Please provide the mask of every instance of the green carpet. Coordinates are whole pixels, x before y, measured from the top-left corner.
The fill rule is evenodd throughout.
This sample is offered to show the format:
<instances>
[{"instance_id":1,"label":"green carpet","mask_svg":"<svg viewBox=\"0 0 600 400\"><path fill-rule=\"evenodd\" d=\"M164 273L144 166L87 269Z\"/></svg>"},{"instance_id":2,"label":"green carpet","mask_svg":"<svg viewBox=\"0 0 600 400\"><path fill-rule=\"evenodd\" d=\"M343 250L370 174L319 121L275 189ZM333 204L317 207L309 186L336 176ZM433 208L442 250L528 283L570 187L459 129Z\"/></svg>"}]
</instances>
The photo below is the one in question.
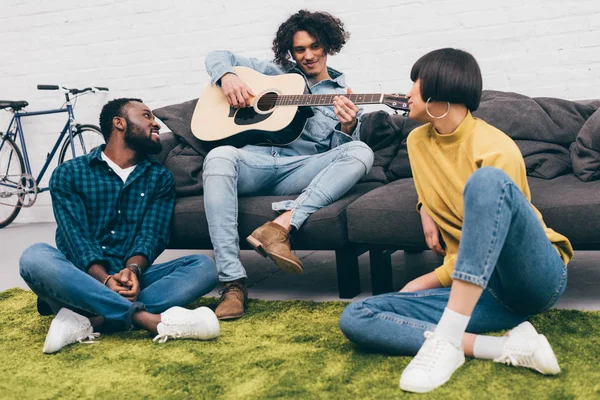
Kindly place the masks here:
<instances>
[{"instance_id":1,"label":"green carpet","mask_svg":"<svg viewBox=\"0 0 600 400\"><path fill-rule=\"evenodd\" d=\"M398 378L409 361L409 357L391 357L363 352L348 342L338 328L338 318L344 307L342 302L319 303L304 301L250 301L248 315L240 321L221 323L221 336L215 341L169 341L164 344L153 343L147 333L138 331L102 336L97 344L76 344L65 348L55 355L44 355L41 350L51 318L37 316L34 294L20 289L11 289L0 294L0 398L108 398L145 398L268 399L277 398L310 399L330 398L339 399L386 399L412 396L399 391ZM550 339L563 371L557 377L546 377L529 370L504 366L496 363L469 359L448 384L430 394L413 396L422 399L444 398L471 399L494 398L545 399L581 399L600 398L600 313L555 310L533 319L534 325ZM216 306L216 299L206 299L194 305Z\"/></svg>"}]
</instances>

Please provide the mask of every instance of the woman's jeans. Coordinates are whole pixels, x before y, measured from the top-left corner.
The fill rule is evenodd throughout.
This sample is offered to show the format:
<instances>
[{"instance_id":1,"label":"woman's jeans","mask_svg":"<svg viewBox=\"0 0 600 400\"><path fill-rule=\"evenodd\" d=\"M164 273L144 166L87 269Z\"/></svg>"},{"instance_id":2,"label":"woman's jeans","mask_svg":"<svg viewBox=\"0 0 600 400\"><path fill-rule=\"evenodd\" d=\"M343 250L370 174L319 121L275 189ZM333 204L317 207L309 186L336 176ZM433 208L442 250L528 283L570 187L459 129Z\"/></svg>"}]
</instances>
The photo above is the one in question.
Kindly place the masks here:
<instances>
[{"instance_id":1,"label":"woman's jeans","mask_svg":"<svg viewBox=\"0 0 600 400\"><path fill-rule=\"evenodd\" d=\"M472 283L485 288L472 314L467 332L476 334L511 328L526 320L528 316L546 311L554 305L566 288L567 276L566 267L557 250L548 239L540 222L530 203L508 175L496 168L486 167L478 170L469 178L464 190L464 217L458 255L452 278ZM424 341L424 331L433 331L448 303L450 288L439 288L410 293L393 293L376 296L351 304L344 310L339 325L348 339L362 346L377 351L402 355L415 355Z\"/></svg>"},{"instance_id":2,"label":"woman's jeans","mask_svg":"<svg viewBox=\"0 0 600 400\"><path fill-rule=\"evenodd\" d=\"M261 195L282 196L299 195L296 199L272 203L273 210L280 211L292 210L291 225L298 229L311 214L339 199L370 171L373 163L373 152L364 142L353 141L334 148L326 152L312 155L299 155L290 149L279 147L249 146L239 149L229 146L221 146L210 151L205 159L203 168L204 204L211 240L214 250L220 281L227 282L246 277L246 272L241 263L238 230L238 196Z\"/></svg>"},{"instance_id":3,"label":"woman's jeans","mask_svg":"<svg viewBox=\"0 0 600 400\"><path fill-rule=\"evenodd\" d=\"M40 243L31 246L25 250L20 259L20 274L31 289L57 313L60 308L65 307L87 316L104 316L103 330L111 331L131 329L133 313L142 309L157 315L173 306L184 306L212 290L217 284L217 273L214 261L209 257L202 255L192 255L179 258L165 263L152 265L145 270L140 278L140 294L135 302L129 301L71 263L58 249L46 244Z\"/></svg>"}]
</instances>

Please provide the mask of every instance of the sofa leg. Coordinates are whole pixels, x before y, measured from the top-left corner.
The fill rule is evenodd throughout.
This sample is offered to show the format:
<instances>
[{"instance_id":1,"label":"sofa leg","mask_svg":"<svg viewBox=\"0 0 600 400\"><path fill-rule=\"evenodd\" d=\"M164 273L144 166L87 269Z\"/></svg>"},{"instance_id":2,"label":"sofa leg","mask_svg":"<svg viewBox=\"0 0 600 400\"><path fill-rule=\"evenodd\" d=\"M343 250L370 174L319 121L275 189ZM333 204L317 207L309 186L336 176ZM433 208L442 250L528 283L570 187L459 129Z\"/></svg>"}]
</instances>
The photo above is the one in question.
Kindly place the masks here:
<instances>
[{"instance_id":1,"label":"sofa leg","mask_svg":"<svg viewBox=\"0 0 600 400\"><path fill-rule=\"evenodd\" d=\"M393 278L391 260L391 254L395 251L375 249L376 250L371 249L369 252L370 260L370 267L372 290L373 295L388 293L393 291Z\"/></svg>"},{"instance_id":2,"label":"sofa leg","mask_svg":"<svg viewBox=\"0 0 600 400\"><path fill-rule=\"evenodd\" d=\"M360 280L358 258L358 253L352 248L349 247L335 251L336 257L336 264L338 285L339 297L343 299L350 299L361 293L360 284Z\"/></svg>"}]
</instances>

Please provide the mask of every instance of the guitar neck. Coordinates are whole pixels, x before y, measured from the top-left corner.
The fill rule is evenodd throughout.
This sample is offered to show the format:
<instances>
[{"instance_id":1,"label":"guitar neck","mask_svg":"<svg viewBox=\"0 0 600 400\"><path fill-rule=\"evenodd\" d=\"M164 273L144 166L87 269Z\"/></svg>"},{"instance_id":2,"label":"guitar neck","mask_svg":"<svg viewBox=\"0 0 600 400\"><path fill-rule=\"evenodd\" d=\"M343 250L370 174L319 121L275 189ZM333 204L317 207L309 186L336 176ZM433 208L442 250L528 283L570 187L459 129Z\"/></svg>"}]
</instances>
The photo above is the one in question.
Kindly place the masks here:
<instances>
[{"instance_id":1,"label":"guitar neck","mask_svg":"<svg viewBox=\"0 0 600 400\"><path fill-rule=\"evenodd\" d=\"M316 95L312 94L296 95L279 95L275 103L276 106L326 106L333 105L334 99L337 96L343 96L349 98L353 103L358 105L367 104L382 104L385 95L381 93L376 93L372 94L328 94Z\"/></svg>"}]
</instances>

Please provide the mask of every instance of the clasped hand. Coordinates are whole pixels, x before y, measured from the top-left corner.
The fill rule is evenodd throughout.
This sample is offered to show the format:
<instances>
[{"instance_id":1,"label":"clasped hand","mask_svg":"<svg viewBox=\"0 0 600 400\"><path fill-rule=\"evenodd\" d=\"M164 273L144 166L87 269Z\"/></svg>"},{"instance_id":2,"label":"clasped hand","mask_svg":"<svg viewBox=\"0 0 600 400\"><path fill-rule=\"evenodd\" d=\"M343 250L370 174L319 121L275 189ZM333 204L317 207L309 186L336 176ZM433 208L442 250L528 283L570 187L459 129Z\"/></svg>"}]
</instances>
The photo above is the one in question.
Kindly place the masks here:
<instances>
[{"instance_id":1,"label":"clasped hand","mask_svg":"<svg viewBox=\"0 0 600 400\"><path fill-rule=\"evenodd\" d=\"M136 300L139 294L140 290L138 277L136 276L134 272L126 268L115 274L108 280L106 284L109 288L132 302Z\"/></svg>"}]
</instances>

